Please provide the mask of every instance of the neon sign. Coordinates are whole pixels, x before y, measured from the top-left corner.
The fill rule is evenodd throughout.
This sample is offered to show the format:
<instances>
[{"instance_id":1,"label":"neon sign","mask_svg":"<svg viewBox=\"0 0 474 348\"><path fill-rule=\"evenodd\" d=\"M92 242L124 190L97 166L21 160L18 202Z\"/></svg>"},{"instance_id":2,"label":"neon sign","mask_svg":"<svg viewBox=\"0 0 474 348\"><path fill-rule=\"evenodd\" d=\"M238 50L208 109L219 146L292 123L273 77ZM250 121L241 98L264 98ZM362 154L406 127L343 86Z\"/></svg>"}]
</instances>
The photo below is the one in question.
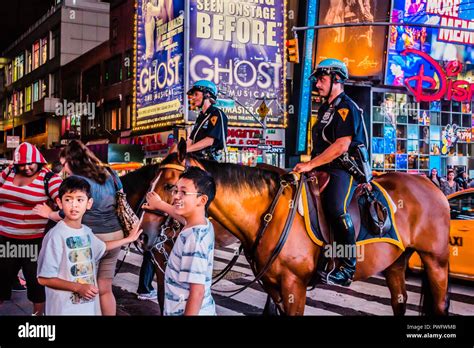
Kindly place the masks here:
<instances>
[{"instance_id":1,"label":"neon sign","mask_svg":"<svg viewBox=\"0 0 474 348\"><path fill-rule=\"evenodd\" d=\"M453 79L462 71L462 63L457 61L452 61L447 64L444 69L440 64L426 53L415 49L407 49L400 53L403 56L410 54L419 56L431 65L434 70L434 76L425 75L425 65L421 64L417 75L405 78L404 83L408 90L414 95L417 102L423 101L428 102L443 99L461 102L471 101L474 93L474 83L464 80L457 80ZM435 91L428 91L426 89Z\"/></svg>"}]
</instances>

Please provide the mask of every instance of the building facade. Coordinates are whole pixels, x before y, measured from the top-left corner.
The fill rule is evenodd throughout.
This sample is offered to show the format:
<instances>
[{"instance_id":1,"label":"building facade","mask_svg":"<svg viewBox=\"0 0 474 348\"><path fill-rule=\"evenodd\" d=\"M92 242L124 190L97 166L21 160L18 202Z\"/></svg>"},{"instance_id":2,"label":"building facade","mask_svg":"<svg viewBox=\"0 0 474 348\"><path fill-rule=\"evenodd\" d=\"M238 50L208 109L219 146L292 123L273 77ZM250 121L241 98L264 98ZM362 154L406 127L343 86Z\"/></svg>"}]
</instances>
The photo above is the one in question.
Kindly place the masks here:
<instances>
[{"instance_id":1,"label":"building facade","mask_svg":"<svg viewBox=\"0 0 474 348\"><path fill-rule=\"evenodd\" d=\"M2 55L7 61L4 65L4 82L0 112L0 153L5 154L13 150L6 147L7 136L14 135L20 137L19 141L28 141L43 148L51 147L60 137L61 131L61 119L57 109L60 104L61 90L61 69L70 62L108 39L110 4L92 0L77 1L71 0L65 0L57 3L39 20L5 50Z\"/></svg>"}]
</instances>

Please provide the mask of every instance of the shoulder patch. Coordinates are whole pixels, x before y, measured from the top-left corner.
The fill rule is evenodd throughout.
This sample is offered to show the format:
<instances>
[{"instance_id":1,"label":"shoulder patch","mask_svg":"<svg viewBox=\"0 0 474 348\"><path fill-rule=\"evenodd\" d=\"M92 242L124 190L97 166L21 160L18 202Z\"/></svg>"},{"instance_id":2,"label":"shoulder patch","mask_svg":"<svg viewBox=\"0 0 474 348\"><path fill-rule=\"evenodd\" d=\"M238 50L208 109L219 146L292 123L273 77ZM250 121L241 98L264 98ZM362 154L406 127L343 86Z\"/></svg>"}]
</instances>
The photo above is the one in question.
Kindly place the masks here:
<instances>
[{"instance_id":1,"label":"shoulder patch","mask_svg":"<svg viewBox=\"0 0 474 348\"><path fill-rule=\"evenodd\" d=\"M212 125L215 126L217 122L218 118L217 116L212 116L210 119Z\"/></svg>"},{"instance_id":2,"label":"shoulder patch","mask_svg":"<svg viewBox=\"0 0 474 348\"><path fill-rule=\"evenodd\" d=\"M349 109L345 108L342 108L338 110L338 112L345 123L345 121L349 112Z\"/></svg>"}]
</instances>

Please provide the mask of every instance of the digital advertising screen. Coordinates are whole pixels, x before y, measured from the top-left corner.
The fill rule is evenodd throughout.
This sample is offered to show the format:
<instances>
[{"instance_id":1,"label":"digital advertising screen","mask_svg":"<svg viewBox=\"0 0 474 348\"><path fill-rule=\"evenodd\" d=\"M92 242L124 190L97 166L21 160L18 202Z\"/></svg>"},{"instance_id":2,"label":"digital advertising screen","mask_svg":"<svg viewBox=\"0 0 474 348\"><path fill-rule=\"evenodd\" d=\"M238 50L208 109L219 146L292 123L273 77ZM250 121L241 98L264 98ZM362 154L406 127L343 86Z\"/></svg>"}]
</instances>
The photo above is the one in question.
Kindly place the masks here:
<instances>
[{"instance_id":1,"label":"digital advertising screen","mask_svg":"<svg viewBox=\"0 0 474 348\"><path fill-rule=\"evenodd\" d=\"M414 26L391 26L389 31L387 62L385 77L385 84L395 86L406 86L415 96L418 101L434 101L442 99L452 99L458 101L466 101L472 97L467 76L472 76L474 57L474 33L461 30L474 27L474 8L471 0L444 1L426 0L394 0L391 15L391 22L401 23L414 23L428 25L428 27ZM434 89L440 92L429 95L422 94L422 88ZM458 82L450 84L449 80L455 80L457 78Z\"/></svg>"},{"instance_id":2,"label":"digital advertising screen","mask_svg":"<svg viewBox=\"0 0 474 348\"><path fill-rule=\"evenodd\" d=\"M317 32L318 37L317 42L316 64L327 58L335 58L343 61L347 66L351 77L366 77L370 76L382 79L384 62L384 46L386 31L385 27L362 26L358 27L340 27L321 29ZM373 0L357 1L333 0L321 0L319 10L319 25L328 25L344 23L375 22L387 17L390 1L377 1Z\"/></svg>"}]
</instances>

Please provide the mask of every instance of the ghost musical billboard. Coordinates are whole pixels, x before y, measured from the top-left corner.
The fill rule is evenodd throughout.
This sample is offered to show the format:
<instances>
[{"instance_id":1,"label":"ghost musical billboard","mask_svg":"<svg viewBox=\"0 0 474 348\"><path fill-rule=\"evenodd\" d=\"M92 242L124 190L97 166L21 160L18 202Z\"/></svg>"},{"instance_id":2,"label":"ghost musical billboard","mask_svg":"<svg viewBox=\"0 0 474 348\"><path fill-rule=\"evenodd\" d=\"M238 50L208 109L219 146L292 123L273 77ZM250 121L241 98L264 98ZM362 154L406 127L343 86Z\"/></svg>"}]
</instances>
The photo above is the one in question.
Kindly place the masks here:
<instances>
[{"instance_id":1,"label":"ghost musical billboard","mask_svg":"<svg viewBox=\"0 0 474 348\"><path fill-rule=\"evenodd\" d=\"M189 69L190 85L201 79L211 80L227 95L221 98L233 98L239 102L232 107L224 108L231 125L244 126L258 125L248 110L257 115L262 100L257 98L267 97L266 105L270 108L266 119L269 126L285 126L284 106L285 102L285 20L285 0L274 0L243 2L239 0L211 1L190 0L190 26Z\"/></svg>"},{"instance_id":2,"label":"ghost musical billboard","mask_svg":"<svg viewBox=\"0 0 474 348\"><path fill-rule=\"evenodd\" d=\"M135 51L134 62L135 70L134 107L133 130L142 130L166 126L184 122L184 68L185 60L183 55L184 49L184 1L165 0L161 1L151 0L137 0L135 18Z\"/></svg>"}]
</instances>

